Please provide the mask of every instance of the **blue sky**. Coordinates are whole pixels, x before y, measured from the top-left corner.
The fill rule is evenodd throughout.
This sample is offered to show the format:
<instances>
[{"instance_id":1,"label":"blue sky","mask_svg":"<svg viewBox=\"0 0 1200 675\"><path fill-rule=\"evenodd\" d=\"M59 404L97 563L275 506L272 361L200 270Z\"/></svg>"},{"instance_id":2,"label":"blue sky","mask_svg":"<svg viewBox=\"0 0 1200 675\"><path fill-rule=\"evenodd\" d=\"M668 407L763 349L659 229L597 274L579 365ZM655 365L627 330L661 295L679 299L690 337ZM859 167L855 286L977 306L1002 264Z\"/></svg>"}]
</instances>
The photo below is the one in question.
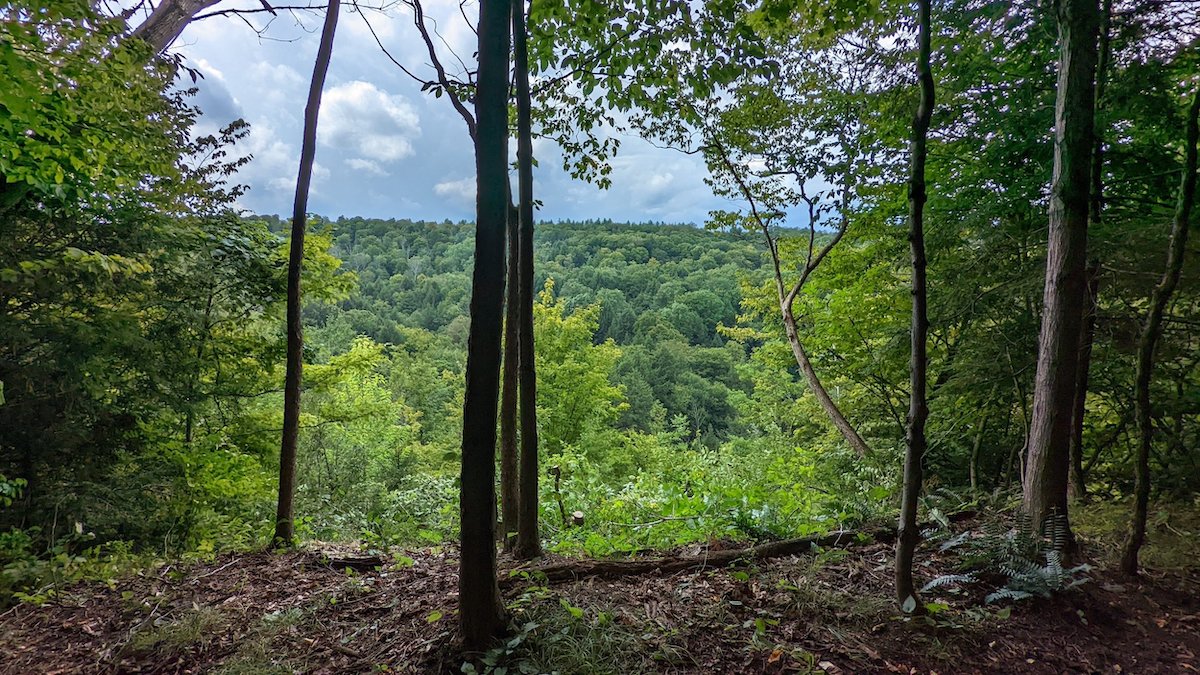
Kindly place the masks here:
<instances>
[{"instance_id":1,"label":"blue sky","mask_svg":"<svg viewBox=\"0 0 1200 675\"><path fill-rule=\"evenodd\" d=\"M447 100L426 95L382 53L360 15L343 7L320 116L318 150L309 210L322 215L451 220L474 218L474 157L464 125ZM267 13L245 16L264 32L258 34L237 17L219 16L194 21L171 48L204 74L195 102L204 112L200 130L206 132L241 117L251 124L252 131L242 150L255 156L240 177L251 188L241 206L258 213L290 213L299 152L303 109L322 22L319 14L282 12L267 25ZM633 136L622 136L609 190L604 191L566 176L554 144L539 141L534 148L540 164L536 174L536 196L544 202L539 219L609 218L619 221L705 222L709 210L736 206L714 195L703 180L706 173L702 159L653 146ZM430 73L428 57L408 14L398 5L386 15L370 11L367 17L392 55L418 74ZM426 13L438 20L438 31L459 55L471 56L475 36L458 12L458 2L436 0L428 3ZM259 6L257 2L226 0L212 9ZM470 15L476 5L465 6Z\"/></svg>"}]
</instances>

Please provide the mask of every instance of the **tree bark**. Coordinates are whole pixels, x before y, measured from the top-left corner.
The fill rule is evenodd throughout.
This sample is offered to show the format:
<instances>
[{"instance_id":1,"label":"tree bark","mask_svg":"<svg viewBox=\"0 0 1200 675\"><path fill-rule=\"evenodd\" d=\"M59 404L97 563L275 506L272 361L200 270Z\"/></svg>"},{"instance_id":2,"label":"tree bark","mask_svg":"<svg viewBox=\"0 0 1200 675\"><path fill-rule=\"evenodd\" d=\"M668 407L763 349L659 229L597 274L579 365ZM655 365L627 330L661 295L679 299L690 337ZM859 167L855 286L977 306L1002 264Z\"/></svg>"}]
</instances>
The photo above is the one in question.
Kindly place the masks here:
<instances>
[{"instance_id":1,"label":"tree bark","mask_svg":"<svg viewBox=\"0 0 1200 675\"><path fill-rule=\"evenodd\" d=\"M719 139L711 138L707 150L714 153L727 170L750 207L751 216L762 233L770 255L782 322L795 359L810 389L839 432L860 458L871 454L871 449L841 412L818 377L809 357L800 342L793 309L795 300L811 275L846 234L850 222L843 217L837 230L819 251L815 251L816 229L816 203L801 190L801 196L809 208L809 244L807 258L798 278L789 289L785 287L777 239L771 233L769 221L761 212L753 191L742 175Z\"/></svg>"},{"instance_id":2,"label":"tree bark","mask_svg":"<svg viewBox=\"0 0 1200 675\"><path fill-rule=\"evenodd\" d=\"M1082 464L1082 442L1086 411L1086 399L1088 390L1092 347L1094 341L1098 292L1099 261L1094 259L1088 273L1088 300L1084 309L1072 421L1068 491L1070 497L1081 500L1087 500L1086 479ZM1111 26L1112 0L1103 0L1100 17L1098 59L1095 80L1095 101L1096 119L1094 123L1090 181L1089 228L1093 228L1100 223L1103 206L1103 170L1104 164L1103 141L1103 125L1099 117L1104 98L1111 47Z\"/></svg>"},{"instance_id":3,"label":"tree bark","mask_svg":"<svg viewBox=\"0 0 1200 675\"><path fill-rule=\"evenodd\" d=\"M509 203L507 230L508 243L503 366L503 381L501 399L500 484L503 545L506 551L512 549L517 528L518 514L518 464L517 429L519 337L518 242L518 218L515 207Z\"/></svg>"},{"instance_id":4,"label":"tree bark","mask_svg":"<svg viewBox=\"0 0 1200 675\"><path fill-rule=\"evenodd\" d=\"M201 11L218 3L221 0L163 0L139 26L130 35L145 40L157 52L163 51L175 41L195 15Z\"/></svg>"},{"instance_id":5,"label":"tree bark","mask_svg":"<svg viewBox=\"0 0 1200 675\"><path fill-rule=\"evenodd\" d=\"M988 416L985 414L973 441L969 461L969 483L972 491L979 490L978 481L978 476L979 470L978 466L980 449L985 436L988 423Z\"/></svg>"},{"instance_id":6,"label":"tree bark","mask_svg":"<svg viewBox=\"0 0 1200 675\"><path fill-rule=\"evenodd\" d=\"M514 38L514 63L517 105L518 146L517 151L518 174L519 262L520 333L519 338L520 421L521 435L518 531L514 554L522 560L542 556L538 521L539 495L536 375L533 315L534 280L532 143L531 130L531 98L527 43L527 22L523 0L512 0L511 12Z\"/></svg>"},{"instance_id":7,"label":"tree bark","mask_svg":"<svg viewBox=\"0 0 1200 675\"><path fill-rule=\"evenodd\" d=\"M1167 306L1178 284L1182 269L1196 189L1197 164L1198 120L1200 113L1200 89L1194 94L1187 118L1185 161L1169 243L1166 267L1160 281L1152 293L1150 307L1138 344L1138 358L1135 377L1135 414L1139 436L1137 459L1135 466L1135 507L1128 538L1124 548L1121 563L1121 571L1130 576L1138 575L1140 549L1144 542L1151 480L1149 462L1153 436L1153 423L1150 392L1154 363L1154 351L1162 332L1162 320Z\"/></svg>"},{"instance_id":8,"label":"tree bark","mask_svg":"<svg viewBox=\"0 0 1200 675\"><path fill-rule=\"evenodd\" d=\"M1109 63L1111 59L1111 28L1112 0L1103 0L1099 19L1098 40L1098 58L1095 79L1095 108L1098 114L1104 101ZM1103 141L1103 123L1096 119L1093 131L1090 185L1089 220L1094 224L1100 221L1103 208L1103 170L1104 164Z\"/></svg>"},{"instance_id":9,"label":"tree bark","mask_svg":"<svg viewBox=\"0 0 1200 675\"><path fill-rule=\"evenodd\" d=\"M923 472L922 464L927 444L925 430L928 413L926 392L928 363L927 350L928 319L923 208L926 201L925 171L927 150L927 137L934 101L934 83L931 69L930 0L919 0L918 45L917 71L921 95L913 123L910 147L909 205L909 238L912 268L912 295L910 381L910 406L908 414L900 520L898 528L895 567L895 582L898 601L905 612L914 612L920 608L913 578L913 558L920 535L917 526L917 512Z\"/></svg>"},{"instance_id":10,"label":"tree bark","mask_svg":"<svg viewBox=\"0 0 1200 675\"><path fill-rule=\"evenodd\" d=\"M1054 158L1043 308L1028 455L1023 476L1024 508L1035 528L1041 529L1051 513L1067 518L1067 489L1072 416L1078 361L1077 355L1082 317L1081 309L1086 298L1086 259L1090 166L1094 120L1094 81L1096 61L1097 9L1094 0L1058 0L1055 4L1059 36L1060 56L1057 89Z\"/></svg>"},{"instance_id":11,"label":"tree bark","mask_svg":"<svg viewBox=\"0 0 1200 675\"><path fill-rule=\"evenodd\" d=\"M507 159L507 123L509 31L509 0L481 0L478 30L478 84L476 102L477 221L463 418L463 435L460 480L460 560L459 581L460 627L465 651L482 652L503 632L505 620L496 577L495 518L495 448L501 353L500 337L502 329L505 239L508 200Z\"/></svg>"},{"instance_id":12,"label":"tree bark","mask_svg":"<svg viewBox=\"0 0 1200 675\"><path fill-rule=\"evenodd\" d=\"M852 425L845 417L820 380L798 336L798 332L792 308L786 305L780 307L786 334L795 359L811 391L836 428L860 458L872 453L871 448Z\"/></svg>"},{"instance_id":13,"label":"tree bark","mask_svg":"<svg viewBox=\"0 0 1200 675\"><path fill-rule=\"evenodd\" d=\"M331 56L341 0L331 0L328 7L312 76L305 112L301 154L295 194L289 255L287 298L287 345L284 412L280 462L280 472L276 522L274 539L277 544L287 546L294 545L294 516L293 503L295 487L296 455L299 427L303 346L301 277L306 227L307 202L315 156L318 117L323 87Z\"/></svg>"},{"instance_id":14,"label":"tree bark","mask_svg":"<svg viewBox=\"0 0 1200 675\"><path fill-rule=\"evenodd\" d=\"M1085 420L1091 357L1095 334L1100 265L1098 261L1094 261L1088 271L1088 295L1085 307L1080 341L1072 417L1072 429L1070 447L1070 471L1068 479L1068 493L1070 497L1081 500L1087 500L1086 475L1083 468L1083 431Z\"/></svg>"}]
</instances>

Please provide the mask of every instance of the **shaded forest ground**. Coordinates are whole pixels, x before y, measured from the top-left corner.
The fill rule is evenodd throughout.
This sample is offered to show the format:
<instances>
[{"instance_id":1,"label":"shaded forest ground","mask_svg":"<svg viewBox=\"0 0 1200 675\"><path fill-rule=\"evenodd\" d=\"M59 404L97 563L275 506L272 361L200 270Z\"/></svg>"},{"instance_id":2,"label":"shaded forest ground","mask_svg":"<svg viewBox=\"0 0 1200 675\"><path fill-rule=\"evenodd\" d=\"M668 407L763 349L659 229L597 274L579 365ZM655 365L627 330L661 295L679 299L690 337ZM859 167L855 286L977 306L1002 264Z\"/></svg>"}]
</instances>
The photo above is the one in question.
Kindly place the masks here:
<instances>
[{"instance_id":1,"label":"shaded forest ground","mask_svg":"<svg viewBox=\"0 0 1200 675\"><path fill-rule=\"evenodd\" d=\"M792 673L925 673L1200 672L1200 565L1195 561L1198 519L1193 506L1186 514L1160 516L1148 560L1161 566L1133 583L1107 571L1116 537L1102 516L1083 526L1086 553L1095 565L1087 583L1052 599L988 605L981 600L996 584L945 585L922 598L937 603L931 616L903 621L891 601L891 545L872 541L771 559L740 567L544 583L502 558L504 594L520 632L484 659L512 673ZM146 672L161 673L241 673L462 672L463 663L453 650L456 600L456 551L452 546L393 552L387 565L357 573L329 566L329 555L352 550L315 544L296 552L228 554L187 566L167 565L104 584L79 584L44 606L20 605L0 615L0 673ZM954 548L941 553L935 539L920 550L921 579L960 571L963 554ZM729 544L714 543L672 553L694 557ZM983 530L978 521L953 524L954 532Z\"/></svg>"}]
</instances>

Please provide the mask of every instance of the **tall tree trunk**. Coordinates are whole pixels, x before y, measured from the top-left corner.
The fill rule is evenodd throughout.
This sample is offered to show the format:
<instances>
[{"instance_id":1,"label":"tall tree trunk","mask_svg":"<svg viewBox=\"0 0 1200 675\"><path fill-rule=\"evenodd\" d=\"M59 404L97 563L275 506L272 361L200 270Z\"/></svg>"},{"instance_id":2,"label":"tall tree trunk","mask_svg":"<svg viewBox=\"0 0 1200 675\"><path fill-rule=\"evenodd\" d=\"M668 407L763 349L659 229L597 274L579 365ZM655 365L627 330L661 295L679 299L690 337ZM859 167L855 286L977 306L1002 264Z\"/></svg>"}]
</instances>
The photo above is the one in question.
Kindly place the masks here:
<instances>
[{"instance_id":1,"label":"tall tree trunk","mask_svg":"<svg viewBox=\"0 0 1200 675\"><path fill-rule=\"evenodd\" d=\"M1081 332L1072 417L1072 428L1070 448L1070 467L1068 481L1068 492L1071 497L1081 500L1087 499L1086 477L1083 467L1083 432L1086 410L1086 401L1089 384L1090 363L1095 334L1100 265L1098 261L1094 261L1088 271L1088 295L1084 310L1083 325Z\"/></svg>"},{"instance_id":2,"label":"tall tree trunk","mask_svg":"<svg viewBox=\"0 0 1200 675\"><path fill-rule=\"evenodd\" d=\"M523 0L512 0L512 18L514 41L514 64L517 101L519 250L519 268L520 328L519 344L520 416L521 435L518 531L514 552L517 558L530 559L541 556L538 518L539 500L538 449L536 377L533 314L534 281L532 140L531 135L531 99L527 43L527 22Z\"/></svg>"},{"instance_id":3,"label":"tall tree trunk","mask_svg":"<svg viewBox=\"0 0 1200 675\"><path fill-rule=\"evenodd\" d=\"M503 368L503 381L501 399L500 484L501 498L502 532L505 550L512 550L517 529L518 513L517 416L518 402L519 318L518 261L519 257L518 238L518 218L515 206L508 204L507 238L508 260L506 287Z\"/></svg>"},{"instance_id":4,"label":"tall tree trunk","mask_svg":"<svg viewBox=\"0 0 1200 675\"><path fill-rule=\"evenodd\" d=\"M132 31L132 36L145 40L156 52L163 51L174 42L197 13L218 3L221 0L162 0L146 19Z\"/></svg>"},{"instance_id":5,"label":"tall tree trunk","mask_svg":"<svg viewBox=\"0 0 1200 675\"><path fill-rule=\"evenodd\" d=\"M1024 508L1035 528L1043 528L1046 518L1056 512L1066 519L1070 440L1082 315L1080 310L1086 299L1086 260L1089 189L1094 120L1094 81L1096 61L1097 7L1094 0L1057 0L1055 4L1060 46L1060 56L1057 88L1054 160L1049 221L1049 234L1042 316L1028 456L1024 472Z\"/></svg>"},{"instance_id":6,"label":"tall tree trunk","mask_svg":"<svg viewBox=\"0 0 1200 675\"><path fill-rule=\"evenodd\" d=\"M969 483L972 490L978 490L979 486L978 476L979 472L979 455L986 432L989 418L986 413L972 442L971 452L969 460Z\"/></svg>"},{"instance_id":7,"label":"tall tree trunk","mask_svg":"<svg viewBox=\"0 0 1200 675\"><path fill-rule=\"evenodd\" d=\"M331 56L341 0L331 0L328 7L312 76L305 112L301 154L294 201L288 271L287 304L287 346L283 429L281 448L279 489L274 540L277 544L287 546L294 545L294 518L293 503L295 487L296 455L299 428L303 346L301 277L306 227L307 202L315 156L318 117L323 87Z\"/></svg>"},{"instance_id":8,"label":"tall tree trunk","mask_svg":"<svg viewBox=\"0 0 1200 675\"><path fill-rule=\"evenodd\" d=\"M922 464L927 445L925 430L928 413L926 393L928 360L927 353L928 316L927 312L926 263L923 214L926 197L925 169L927 152L927 137L934 101L934 82L931 70L930 0L919 0L918 52L917 71L921 95L913 123L910 147L909 206L909 237L912 267L912 315L911 319L910 406L908 414L902 495L895 564L895 578L897 597L903 611L912 612L919 608L913 576L913 559L919 536L917 513L923 470Z\"/></svg>"},{"instance_id":9,"label":"tall tree trunk","mask_svg":"<svg viewBox=\"0 0 1200 675\"><path fill-rule=\"evenodd\" d=\"M1135 508L1121 562L1121 572L1131 576L1137 576L1139 551L1144 542L1151 480L1149 462L1153 436L1153 424L1150 391L1153 373L1155 348L1162 332L1162 318L1180 279L1196 190L1197 165L1198 119L1200 112L1200 89L1193 97L1187 120L1185 163L1169 243L1166 267L1159 283L1152 292L1150 307L1138 344L1138 357L1135 379L1135 414L1139 436L1137 459L1135 466Z\"/></svg>"},{"instance_id":10,"label":"tall tree trunk","mask_svg":"<svg viewBox=\"0 0 1200 675\"><path fill-rule=\"evenodd\" d=\"M1098 38L1098 58L1095 77L1095 98L1094 105L1098 116L1104 101L1109 65L1111 58L1111 30L1112 0L1103 0L1099 19ZM1092 143L1092 155L1090 169L1089 218L1092 224L1100 222L1103 208L1103 170L1104 164L1103 141L1103 125L1098 119L1094 124Z\"/></svg>"},{"instance_id":11,"label":"tall tree trunk","mask_svg":"<svg viewBox=\"0 0 1200 675\"><path fill-rule=\"evenodd\" d=\"M820 380L805 349L799 339L797 326L791 307L784 305L781 309L785 331L795 359L810 389L825 412L843 437L860 458L871 454L871 448L852 425L845 417Z\"/></svg>"},{"instance_id":12,"label":"tall tree trunk","mask_svg":"<svg viewBox=\"0 0 1200 675\"><path fill-rule=\"evenodd\" d=\"M508 201L507 156L508 69L510 0L481 0L478 30L478 67L476 105L477 220L463 419L463 434L460 482L460 559L459 582L460 624L464 650L482 652L503 632L505 620L496 577L495 516L495 445L501 357L505 240Z\"/></svg>"},{"instance_id":13,"label":"tall tree trunk","mask_svg":"<svg viewBox=\"0 0 1200 675\"><path fill-rule=\"evenodd\" d=\"M1098 260L1093 260L1088 273L1088 300L1084 308L1072 420L1068 490L1069 496L1082 500L1087 499L1086 480L1082 467L1082 443L1086 412L1086 402L1089 380L1092 346L1094 341L1100 264ZM1103 206L1103 170L1104 164L1103 141L1103 125L1099 117L1103 105L1111 46L1111 26L1112 0L1103 0L1100 17L1098 56L1095 80L1095 107L1097 119L1094 124L1090 179L1089 228L1093 228L1100 223Z\"/></svg>"}]
</instances>

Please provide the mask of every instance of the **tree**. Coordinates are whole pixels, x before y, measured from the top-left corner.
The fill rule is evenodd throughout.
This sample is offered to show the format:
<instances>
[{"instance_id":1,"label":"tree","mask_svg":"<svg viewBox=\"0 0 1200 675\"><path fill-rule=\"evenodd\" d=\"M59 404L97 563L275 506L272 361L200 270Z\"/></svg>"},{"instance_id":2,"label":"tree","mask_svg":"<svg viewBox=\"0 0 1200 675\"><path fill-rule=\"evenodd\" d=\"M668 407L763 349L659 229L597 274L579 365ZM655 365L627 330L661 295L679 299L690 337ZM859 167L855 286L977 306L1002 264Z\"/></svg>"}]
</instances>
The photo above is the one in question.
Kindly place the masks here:
<instances>
[{"instance_id":1,"label":"tree","mask_svg":"<svg viewBox=\"0 0 1200 675\"><path fill-rule=\"evenodd\" d=\"M897 600L905 611L916 611L917 600L912 571L913 555L920 536L917 523L918 500L922 482L922 464L926 448L925 427L929 412L926 397L928 359L927 352L928 317L926 279L926 258L923 216L926 199L925 167L927 151L926 142L935 96L930 60L930 0L919 0L917 71L920 89L920 101L914 118L910 148L909 209L909 236L912 260L912 311L910 377L910 406L908 416L900 519L895 562Z\"/></svg>"},{"instance_id":2,"label":"tree","mask_svg":"<svg viewBox=\"0 0 1200 675\"><path fill-rule=\"evenodd\" d=\"M1163 316L1179 282L1182 270L1196 192L1197 166L1197 145L1200 134L1198 119L1200 112L1200 89L1193 96L1186 123L1185 160L1177 196L1177 204L1172 225L1165 269L1150 298L1150 305L1137 346L1137 362L1135 380L1135 411L1138 434L1137 456L1135 467L1135 505L1128 538L1123 551L1121 562L1121 571L1131 577L1138 574L1138 555L1145 538L1150 486L1150 455L1154 432L1153 413L1150 394L1154 365L1154 352L1162 332Z\"/></svg>"},{"instance_id":3,"label":"tree","mask_svg":"<svg viewBox=\"0 0 1200 675\"><path fill-rule=\"evenodd\" d=\"M523 0L512 0L512 18L517 107L518 215L518 253L519 343L520 419L521 435L518 531L514 552L519 559L532 559L542 555L538 522L539 493L538 488L538 445L536 372L533 311L534 297L534 247L531 100L527 39L528 25Z\"/></svg>"},{"instance_id":4,"label":"tree","mask_svg":"<svg viewBox=\"0 0 1200 675\"><path fill-rule=\"evenodd\" d=\"M315 158L318 117L323 87L331 56L341 0L330 0L315 61L305 112L301 154L295 193L288 268L287 309L287 346L284 413L280 458L279 488L274 539L279 545L290 546L294 544L294 513L293 506L296 476L296 453L299 430L303 357L303 335L301 277L304 254L304 240L307 227L307 201Z\"/></svg>"},{"instance_id":5,"label":"tree","mask_svg":"<svg viewBox=\"0 0 1200 675\"><path fill-rule=\"evenodd\" d=\"M827 49L812 49L802 37L787 35L771 48L781 73L750 78L735 89L734 105L708 112L698 109L693 116L713 116L711 136L704 147L717 192L738 198L747 204L748 214L715 213L711 226L757 230L763 235L773 272L775 306L793 357L815 400L849 447L862 458L873 451L818 374L812 355L801 337L803 315L796 308L818 270L849 232L853 218L873 201L868 191L884 171L870 164L888 165L888 160L864 125L865 107L874 88L882 86L888 74L877 71L879 60L856 46L838 43ZM808 237L790 237L781 228L790 210L801 210ZM832 231L817 236L820 228Z\"/></svg>"},{"instance_id":6,"label":"tree","mask_svg":"<svg viewBox=\"0 0 1200 675\"><path fill-rule=\"evenodd\" d=\"M1083 436L1092 352L1095 338L1100 267L1099 260L1094 259L1089 267L1087 301L1083 309L1083 325L1081 330L1072 419L1072 430L1069 450L1070 462L1068 485L1070 495L1078 499L1086 499L1087 495L1085 475L1083 469ZM1097 113L1094 125L1090 173L1089 230L1096 229L1102 218L1104 179L1104 131L1100 114L1105 98L1105 89L1111 56L1111 34L1112 0L1103 0L1100 17L1098 56L1095 79L1095 108Z\"/></svg>"},{"instance_id":7,"label":"tree","mask_svg":"<svg viewBox=\"0 0 1200 675\"><path fill-rule=\"evenodd\" d=\"M476 237L464 403L460 492L461 551L459 579L460 624L465 651L482 651L503 631L504 619L496 576L495 523L495 451L503 305L505 233L508 211L507 150L507 122L509 33L511 4L508 0L482 0L480 7L477 92L475 97L477 194Z\"/></svg>"},{"instance_id":8,"label":"tree","mask_svg":"<svg viewBox=\"0 0 1200 675\"><path fill-rule=\"evenodd\" d=\"M506 231L507 235L507 269L504 332L503 375L503 387L501 395L500 488L504 546L506 550L512 550L518 528L519 488L518 477L518 438L517 433L519 358L519 322L520 302L518 284L519 252L518 231L519 223L510 206Z\"/></svg>"},{"instance_id":9,"label":"tree","mask_svg":"<svg viewBox=\"0 0 1200 675\"><path fill-rule=\"evenodd\" d=\"M1053 512L1067 518L1067 490L1071 433L1082 313L1087 294L1086 265L1087 235L1097 48L1097 8L1094 0L1057 0L1055 4L1060 54L1055 114L1055 141L1043 307L1027 460L1024 477L1024 510L1038 529Z\"/></svg>"},{"instance_id":10,"label":"tree","mask_svg":"<svg viewBox=\"0 0 1200 675\"><path fill-rule=\"evenodd\" d=\"M157 5L146 19L132 32L132 36L146 41L156 52L163 51L173 43L198 13L218 3L221 0L164 0Z\"/></svg>"}]
</instances>

